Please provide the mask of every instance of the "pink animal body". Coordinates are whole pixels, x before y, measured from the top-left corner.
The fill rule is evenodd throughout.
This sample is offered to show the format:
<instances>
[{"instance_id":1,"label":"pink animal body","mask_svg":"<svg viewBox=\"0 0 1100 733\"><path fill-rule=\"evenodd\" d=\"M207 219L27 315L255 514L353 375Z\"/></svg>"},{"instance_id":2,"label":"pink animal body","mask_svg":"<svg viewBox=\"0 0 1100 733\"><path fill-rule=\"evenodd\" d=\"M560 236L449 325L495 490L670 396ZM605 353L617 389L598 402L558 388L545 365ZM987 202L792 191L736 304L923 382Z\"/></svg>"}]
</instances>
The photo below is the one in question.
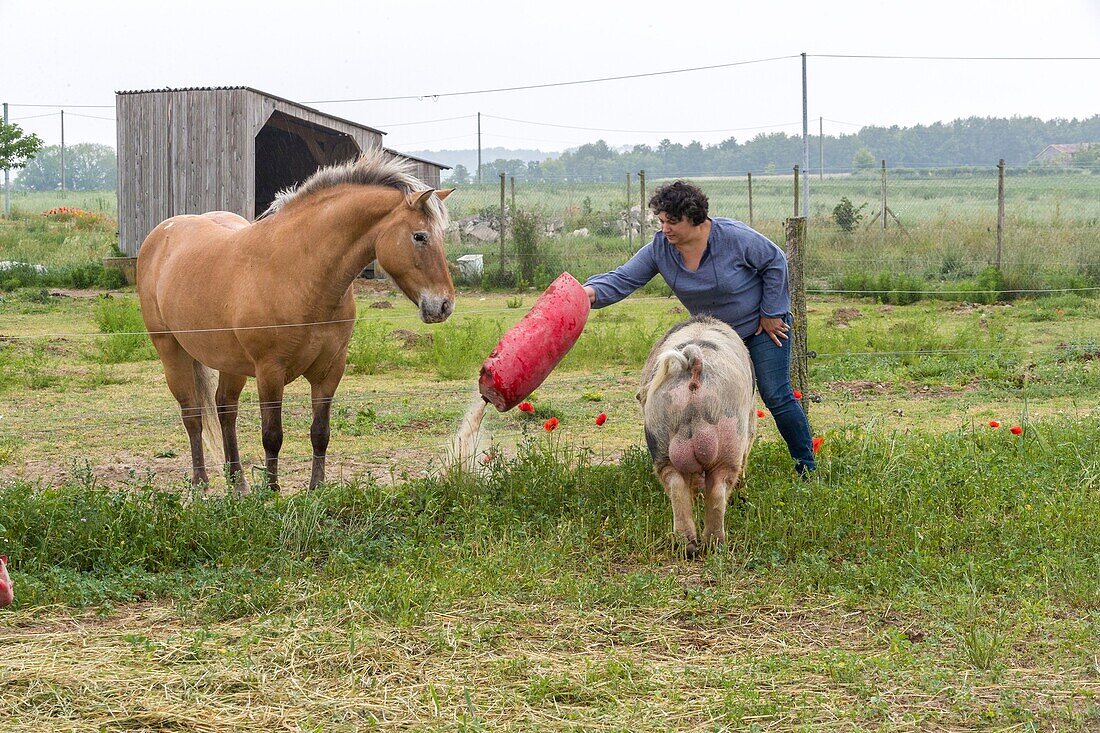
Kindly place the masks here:
<instances>
[{"instance_id":1,"label":"pink animal body","mask_svg":"<svg viewBox=\"0 0 1100 733\"><path fill-rule=\"evenodd\" d=\"M12 583L7 571L7 559L5 555L0 555L0 608L7 606L13 603L14 599L14 595Z\"/></svg>"},{"instance_id":2,"label":"pink animal body","mask_svg":"<svg viewBox=\"0 0 1100 733\"><path fill-rule=\"evenodd\" d=\"M644 367L639 400L642 404L647 444L657 473L672 503L674 532L686 543L688 554L696 554L701 547L723 541L725 508L730 494L743 480L745 466L756 432L753 368L744 342L727 324L704 315L674 326L653 348ZM703 485L706 507L704 528L701 542L692 515L692 503L698 486Z\"/></svg>"}]
</instances>

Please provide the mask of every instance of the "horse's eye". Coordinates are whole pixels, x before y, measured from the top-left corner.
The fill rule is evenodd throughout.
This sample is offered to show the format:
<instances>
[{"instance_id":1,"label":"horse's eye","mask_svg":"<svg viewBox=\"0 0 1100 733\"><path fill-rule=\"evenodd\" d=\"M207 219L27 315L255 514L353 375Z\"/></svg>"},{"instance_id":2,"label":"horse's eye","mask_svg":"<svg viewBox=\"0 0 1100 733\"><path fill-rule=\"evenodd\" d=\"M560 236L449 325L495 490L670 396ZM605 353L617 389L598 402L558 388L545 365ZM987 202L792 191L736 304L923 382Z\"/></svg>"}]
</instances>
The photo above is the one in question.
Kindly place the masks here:
<instances>
[{"instance_id":1,"label":"horse's eye","mask_svg":"<svg viewBox=\"0 0 1100 733\"><path fill-rule=\"evenodd\" d=\"M413 233L412 237L414 242L420 244L424 244L428 242L428 234L425 232L419 231Z\"/></svg>"}]
</instances>

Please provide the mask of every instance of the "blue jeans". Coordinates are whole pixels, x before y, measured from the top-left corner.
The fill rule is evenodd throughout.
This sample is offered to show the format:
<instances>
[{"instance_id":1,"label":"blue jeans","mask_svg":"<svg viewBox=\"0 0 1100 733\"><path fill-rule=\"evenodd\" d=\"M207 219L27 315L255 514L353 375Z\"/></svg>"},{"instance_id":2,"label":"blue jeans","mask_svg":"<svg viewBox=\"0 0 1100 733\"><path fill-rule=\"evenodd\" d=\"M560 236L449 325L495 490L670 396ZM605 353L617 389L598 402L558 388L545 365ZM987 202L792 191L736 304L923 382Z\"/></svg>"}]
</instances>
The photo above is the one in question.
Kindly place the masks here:
<instances>
[{"instance_id":1,"label":"blue jeans","mask_svg":"<svg viewBox=\"0 0 1100 733\"><path fill-rule=\"evenodd\" d=\"M765 331L744 339L754 368L757 387L763 401L774 419L778 429L785 442L800 474L816 470L816 464L812 448L812 438L807 418L799 401L794 398L790 377L791 339L781 340L782 346L778 348ZM789 315L785 319L789 326L792 320Z\"/></svg>"}]
</instances>

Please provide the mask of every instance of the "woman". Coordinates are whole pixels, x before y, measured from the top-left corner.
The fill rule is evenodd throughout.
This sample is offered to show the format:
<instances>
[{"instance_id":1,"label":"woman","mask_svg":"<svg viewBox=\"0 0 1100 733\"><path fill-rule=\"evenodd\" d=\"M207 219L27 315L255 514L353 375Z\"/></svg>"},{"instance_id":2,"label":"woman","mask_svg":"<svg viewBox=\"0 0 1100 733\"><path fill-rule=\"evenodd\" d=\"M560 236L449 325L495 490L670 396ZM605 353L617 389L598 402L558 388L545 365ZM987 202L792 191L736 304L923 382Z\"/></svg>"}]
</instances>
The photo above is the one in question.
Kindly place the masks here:
<instances>
[{"instance_id":1,"label":"woman","mask_svg":"<svg viewBox=\"0 0 1100 733\"><path fill-rule=\"evenodd\" d=\"M707 314L726 322L744 341L752 359L759 392L788 447L799 473L805 475L816 470L808 421L799 401L794 398L790 380L791 322L786 257L778 246L742 222L708 215L708 198L697 186L681 180L657 188L648 204L661 222L661 230L634 257L614 271L589 278L584 287L594 309L617 303L660 274L691 315Z\"/></svg>"}]
</instances>

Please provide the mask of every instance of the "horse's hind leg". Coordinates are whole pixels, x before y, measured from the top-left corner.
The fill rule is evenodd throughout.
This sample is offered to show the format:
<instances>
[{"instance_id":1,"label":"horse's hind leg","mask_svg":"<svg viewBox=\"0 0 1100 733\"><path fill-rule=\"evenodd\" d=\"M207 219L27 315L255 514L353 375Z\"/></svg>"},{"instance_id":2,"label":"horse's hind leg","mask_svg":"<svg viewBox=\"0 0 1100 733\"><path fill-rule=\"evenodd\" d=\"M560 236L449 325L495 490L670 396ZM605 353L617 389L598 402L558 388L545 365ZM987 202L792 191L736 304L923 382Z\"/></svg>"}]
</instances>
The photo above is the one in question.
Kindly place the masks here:
<instances>
[{"instance_id":1,"label":"horse's hind leg","mask_svg":"<svg viewBox=\"0 0 1100 733\"><path fill-rule=\"evenodd\" d=\"M173 337L166 335L150 335L163 364L168 387L180 405L182 420L188 434L192 463L192 484L196 486L208 484L202 441L202 405L196 388L194 366L196 361L183 350Z\"/></svg>"},{"instance_id":2,"label":"horse's hind leg","mask_svg":"<svg viewBox=\"0 0 1100 733\"><path fill-rule=\"evenodd\" d=\"M221 372L219 379L216 401L222 434L225 459L228 466L230 485L242 492L247 490L248 486L241 464L237 438L236 423L238 415L239 397L247 381L247 377Z\"/></svg>"}]
</instances>

